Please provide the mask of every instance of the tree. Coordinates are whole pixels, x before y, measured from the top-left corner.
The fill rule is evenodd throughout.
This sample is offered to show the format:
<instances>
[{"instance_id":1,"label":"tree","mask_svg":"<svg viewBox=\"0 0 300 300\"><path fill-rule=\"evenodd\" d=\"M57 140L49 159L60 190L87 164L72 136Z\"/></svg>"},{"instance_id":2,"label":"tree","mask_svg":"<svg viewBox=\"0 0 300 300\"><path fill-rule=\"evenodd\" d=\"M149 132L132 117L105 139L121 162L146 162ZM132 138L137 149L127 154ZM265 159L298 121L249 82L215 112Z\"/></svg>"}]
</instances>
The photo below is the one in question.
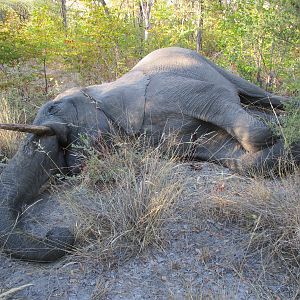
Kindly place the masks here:
<instances>
[{"instance_id":1,"label":"tree","mask_svg":"<svg viewBox=\"0 0 300 300\"><path fill-rule=\"evenodd\" d=\"M63 23L65 30L67 30L68 24L67 19L67 15L66 0L61 0L61 16L62 14Z\"/></svg>"},{"instance_id":2,"label":"tree","mask_svg":"<svg viewBox=\"0 0 300 300\"><path fill-rule=\"evenodd\" d=\"M141 20L143 21L144 25L144 40L147 41L148 39L149 34L149 30L151 26L150 20L151 16L151 10L154 4L154 0L147 0L145 1L141 0L140 3L140 10Z\"/></svg>"}]
</instances>

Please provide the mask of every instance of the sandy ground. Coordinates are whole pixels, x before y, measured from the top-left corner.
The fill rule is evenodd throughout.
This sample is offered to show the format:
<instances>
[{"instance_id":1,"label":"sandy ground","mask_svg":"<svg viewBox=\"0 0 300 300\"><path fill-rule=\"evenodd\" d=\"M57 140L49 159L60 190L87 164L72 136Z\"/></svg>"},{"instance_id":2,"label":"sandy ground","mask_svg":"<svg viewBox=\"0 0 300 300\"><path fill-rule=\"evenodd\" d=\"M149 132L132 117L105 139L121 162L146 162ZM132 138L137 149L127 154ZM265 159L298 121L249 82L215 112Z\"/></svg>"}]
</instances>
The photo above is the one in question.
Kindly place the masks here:
<instances>
[{"instance_id":1,"label":"sandy ground","mask_svg":"<svg viewBox=\"0 0 300 300\"><path fill-rule=\"evenodd\" d=\"M0 292L6 292L10 290L28 284L32 284L14 293L9 294L10 299L26 299L30 300L51 299L115 299L270 299L292 299L295 287L291 285L289 275L275 263L270 264L259 252L250 253L245 246L250 239L250 234L233 224L222 223L205 216L199 207L197 199L190 197L185 197L182 201L182 207L189 207L189 210L178 210L178 216L164 228L165 241L161 248L150 247L145 251L125 261L120 260L111 264L101 262L88 256L84 257L69 255L55 263L47 264L40 264L24 262L12 259L3 254L0 255ZM66 220L63 209L59 207L55 197L45 193L40 198L38 204L29 209L24 217L24 225L26 229L42 235L54 224L58 225L73 222L70 219ZM187 163L184 167L190 179L190 188L193 193L198 191L201 195L203 186L209 189L216 185L219 179L232 176L227 169L208 163L196 163L196 168Z\"/></svg>"}]
</instances>

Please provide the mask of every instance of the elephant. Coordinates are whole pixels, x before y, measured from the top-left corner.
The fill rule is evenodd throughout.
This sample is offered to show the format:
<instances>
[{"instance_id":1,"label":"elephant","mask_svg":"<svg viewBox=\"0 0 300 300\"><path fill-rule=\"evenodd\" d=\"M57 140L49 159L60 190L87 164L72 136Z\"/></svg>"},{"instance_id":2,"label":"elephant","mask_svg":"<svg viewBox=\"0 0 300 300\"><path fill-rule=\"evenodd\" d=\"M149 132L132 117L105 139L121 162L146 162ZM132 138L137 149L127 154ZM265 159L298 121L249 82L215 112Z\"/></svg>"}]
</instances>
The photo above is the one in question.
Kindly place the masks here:
<instances>
[{"instance_id":1,"label":"elephant","mask_svg":"<svg viewBox=\"0 0 300 300\"><path fill-rule=\"evenodd\" d=\"M177 47L171 47L156 50L145 57L127 73L113 82L67 90L40 108L32 125L12 125L2 124L0 128L29 132L15 155L0 174L0 244L3 251L14 257L29 261L50 262L58 259L71 250L75 241L72 231L67 228L54 227L44 238L38 238L24 231L19 224L18 219L24 205L32 202L39 192L42 185L48 181L49 177L61 170L74 170L78 162L70 150L80 135L84 134L92 138L109 135L115 129L121 130L122 134L134 137L143 134L149 136L154 146L164 135L175 132L178 145L175 150L184 155L188 145L194 144L190 148L188 158L217 162L237 172L259 172L265 169L276 167L278 161L285 153L284 143L281 138L276 137L263 120L272 120L272 116L261 111L261 108L283 109L287 98L274 95L243 79L221 68L194 51ZM295 160L299 165L299 142L291 149Z\"/></svg>"}]
</instances>

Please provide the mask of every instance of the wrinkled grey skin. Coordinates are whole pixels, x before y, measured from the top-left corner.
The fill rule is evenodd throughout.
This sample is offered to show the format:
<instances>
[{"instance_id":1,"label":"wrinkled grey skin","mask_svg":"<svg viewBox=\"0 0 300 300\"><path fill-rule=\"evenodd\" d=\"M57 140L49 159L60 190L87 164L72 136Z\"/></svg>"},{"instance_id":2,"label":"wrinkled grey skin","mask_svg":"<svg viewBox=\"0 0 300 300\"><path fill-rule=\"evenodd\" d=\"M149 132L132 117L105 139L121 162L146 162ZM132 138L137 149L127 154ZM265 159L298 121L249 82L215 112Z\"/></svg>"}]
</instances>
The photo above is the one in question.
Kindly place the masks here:
<instances>
[{"instance_id":1,"label":"wrinkled grey skin","mask_svg":"<svg viewBox=\"0 0 300 300\"><path fill-rule=\"evenodd\" d=\"M92 137L109 133L112 127L121 129L125 134L134 135L145 133L151 137L154 144L164 135L175 132L178 137L178 151L184 153L191 141L196 141L190 149L189 156L197 159L214 161L240 172L258 171L276 166L278 159L285 153L281 139L275 139L270 130L258 116L264 114L254 111L246 111L240 103L252 104L259 107L274 107L281 108L285 99L271 94L248 82L218 67L195 52L179 48L167 48L155 51L144 58L128 73L114 82L80 89L72 89L60 95L53 101L47 103L38 112L34 124L48 126L56 133L52 136L38 136L29 134L15 156L1 174L0 181L0 243L3 250L12 256L26 260L39 261L52 261L64 255L75 241L73 235L67 228L55 228L42 240L28 234L19 228L17 218L25 204L31 203L38 194L41 187L53 173L71 169L77 162L68 149L77 141L80 134L87 134ZM295 146L294 155L299 164L299 147ZM264 115L265 120L273 117Z\"/></svg>"}]
</instances>

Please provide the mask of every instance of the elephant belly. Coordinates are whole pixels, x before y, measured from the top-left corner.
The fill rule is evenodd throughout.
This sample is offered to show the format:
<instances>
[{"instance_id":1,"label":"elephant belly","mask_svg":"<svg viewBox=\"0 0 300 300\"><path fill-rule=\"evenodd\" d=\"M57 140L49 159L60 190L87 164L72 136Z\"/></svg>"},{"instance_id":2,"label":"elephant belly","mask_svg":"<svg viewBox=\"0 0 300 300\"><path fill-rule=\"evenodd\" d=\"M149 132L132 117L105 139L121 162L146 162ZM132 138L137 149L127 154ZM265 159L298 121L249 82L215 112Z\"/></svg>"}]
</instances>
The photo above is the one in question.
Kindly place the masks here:
<instances>
[{"instance_id":1,"label":"elephant belly","mask_svg":"<svg viewBox=\"0 0 300 300\"><path fill-rule=\"evenodd\" d=\"M174 114L164 113L161 111L158 113L145 113L142 129L141 131L147 135L150 136L154 144L156 144L160 142L162 138L175 138L179 142L183 143L190 142L193 138L195 133L200 134L204 134L208 132L209 128L208 123L197 120L197 119L180 114Z\"/></svg>"}]
</instances>

